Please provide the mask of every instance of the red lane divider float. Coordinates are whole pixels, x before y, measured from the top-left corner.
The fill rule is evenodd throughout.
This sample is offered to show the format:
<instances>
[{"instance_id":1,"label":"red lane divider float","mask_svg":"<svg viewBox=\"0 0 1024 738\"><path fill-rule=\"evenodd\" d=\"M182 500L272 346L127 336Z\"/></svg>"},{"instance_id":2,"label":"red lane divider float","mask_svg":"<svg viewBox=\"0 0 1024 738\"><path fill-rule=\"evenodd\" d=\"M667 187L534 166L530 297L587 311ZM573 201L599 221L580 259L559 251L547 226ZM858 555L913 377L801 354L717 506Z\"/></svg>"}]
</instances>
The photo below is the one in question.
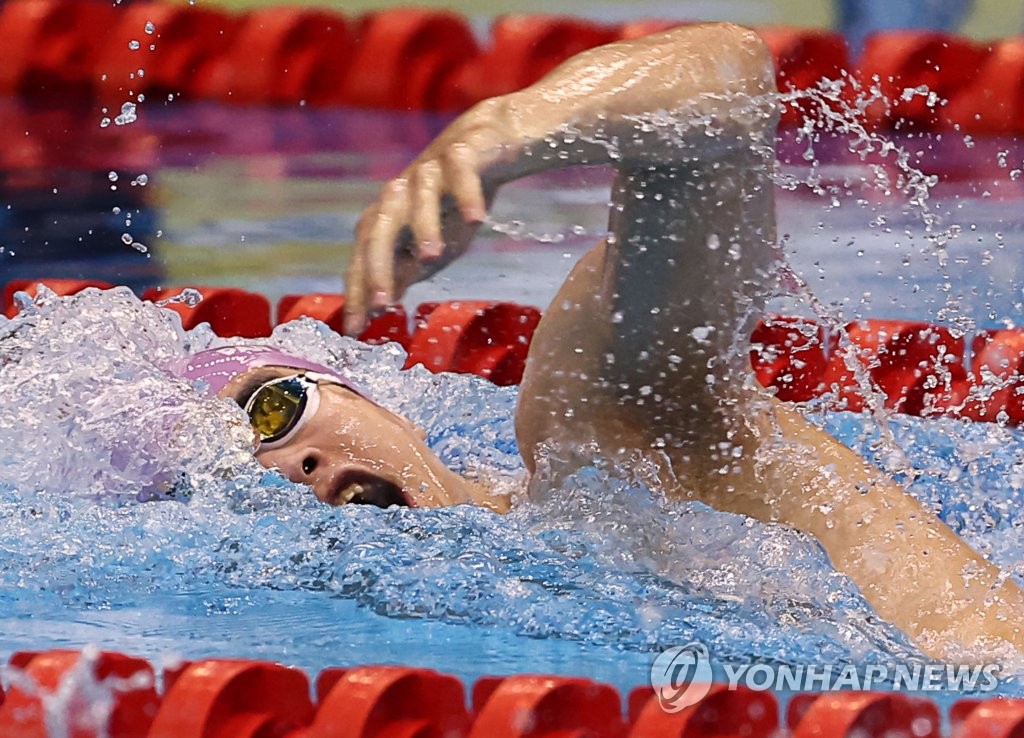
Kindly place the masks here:
<instances>
[{"instance_id":1,"label":"red lane divider float","mask_svg":"<svg viewBox=\"0 0 1024 738\"><path fill-rule=\"evenodd\" d=\"M724 684L713 684L706 697L696 704L677 712L664 711L652 689L647 687L634 689L630 696L630 721L632 725L628 738L644 738L670 735L674 738L703 738L713 736L755 738L776 738L779 734L778 704L773 694L766 691L756 691L743 687L731 690Z\"/></svg>"},{"instance_id":2,"label":"red lane divider float","mask_svg":"<svg viewBox=\"0 0 1024 738\"><path fill-rule=\"evenodd\" d=\"M874 77L888 104L872 105L867 111L867 121L880 126L891 126L904 121L918 130L930 130L944 122L943 104L969 85L974 85L979 70L989 52L989 48L962 37L931 31L906 30L877 33L868 37L859 65L860 80L866 88L874 84ZM926 87L928 91L918 94L904 95L904 90Z\"/></svg>"},{"instance_id":3,"label":"red lane divider float","mask_svg":"<svg viewBox=\"0 0 1024 738\"><path fill-rule=\"evenodd\" d=\"M47 101L86 100L97 94L113 120L124 102L138 102L138 95L180 95L263 104L340 104L396 109L461 109L488 96L509 92L531 84L574 53L617 39L631 39L680 25L676 20L640 19L614 27L570 17L522 14L500 17L492 26L489 38L480 44L464 16L436 9L394 8L351 19L329 10L279 7L232 14L212 8L151 0L114 7L90 0L10 0L0 5L0 94ZM868 123L877 126L909 125L920 131L955 124L965 131L1006 134L1024 132L1024 41L1017 37L986 44L949 34L912 30L883 31L868 38L862 57L854 63L840 34L818 29L766 27L758 29L774 56L779 87L784 91L803 88L848 69L869 87L875 79L886 101L867 109ZM799 123L814 107L797 102L785 111L783 123ZM934 94L904 94L904 90L924 86Z\"/></svg>"},{"instance_id":4,"label":"red lane divider float","mask_svg":"<svg viewBox=\"0 0 1024 738\"><path fill-rule=\"evenodd\" d=\"M238 24L236 17L212 8L157 2L143 2L116 9L113 28L105 32L106 38L94 64L94 76L100 92L100 102L107 110L107 116L116 123L125 102L138 103L140 94L165 98L170 94L188 97L199 97L196 84L205 77L206 70L232 41Z\"/></svg>"},{"instance_id":5,"label":"red lane divider float","mask_svg":"<svg viewBox=\"0 0 1024 738\"><path fill-rule=\"evenodd\" d=\"M912 388L926 377L936 378L939 384L945 378L951 365L962 366L964 353L964 339L954 337L948 329L923 323L882 320L862 320L849 323L843 331L848 340L834 351L822 377L825 390L835 392L838 408L861 412L866 406L865 389L857 372L870 380L870 389L878 389L884 394L886 407L901 411Z\"/></svg>"},{"instance_id":6,"label":"red lane divider float","mask_svg":"<svg viewBox=\"0 0 1024 738\"><path fill-rule=\"evenodd\" d=\"M849 691L828 693L819 696L801 695L800 709L789 712L789 717L796 720L789 725L793 738L888 738L895 735L915 736L915 738L940 738L941 719L937 706L931 700L910 697L900 694Z\"/></svg>"},{"instance_id":7,"label":"red lane divider float","mask_svg":"<svg viewBox=\"0 0 1024 738\"><path fill-rule=\"evenodd\" d=\"M622 719L620 697L615 689L607 685L581 678L537 676L516 676L481 680L473 690L475 716L469 738L567 738L574 736L592 738L624 738L626 726Z\"/></svg>"},{"instance_id":8,"label":"red lane divider float","mask_svg":"<svg viewBox=\"0 0 1024 738\"><path fill-rule=\"evenodd\" d=\"M780 26L759 28L758 32L768 47L775 61L777 88L783 92L813 88L822 79L838 80L844 71L851 69L848 49L845 39L841 34L831 31ZM799 124L807 115L816 116L814 105L807 101L798 101L785 107L782 118L783 124Z\"/></svg>"},{"instance_id":9,"label":"red lane divider float","mask_svg":"<svg viewBox=\"0 0 1024 738\"><path fill-rule=\"evenodd\" d=\"M286 295L279 300L277 308L277 324L283 324L302 317L310 317L321 321L338 333L344 333L344 313L345 299L344 295L319 293L307 295ZM407 348L410 341L408 317L402 306L391 306L369 320L367 327L356 337L362 341L373 344L395 341Z\"/></svg>"},{"instance_id":10,"label":"red lane divider float","mask_svg":"<svg viewBox=\"0 0 1024 738\"><path fill-rule=\"evenodd\" d=\"M464 686L456 677L424 668L401 666L363 666L324 669L316 679L316 703L310 697L310 680L302 671L270 662L245 659L210 659L183 663L164 671L162 694L155 689L154 668L143 659L117 652L54 651L13 653L5 676L6 692L0 688L0 734L7 738L48 738L50 728L62 724L71 738L426 738L775 738L787 727L792 738L888 738L892 736L941 737L942 713L932 700L896 692L847 691L791 694L781 727L778 701L772 692L712 684L703 700L676 712L664 711L650 686L637 687L629 695L626 716L619 692L609 685L583 678L539 675L479 678L471 688L472 709L467 709ZM959 700L948 711L952 738L1017 738L1024 729L1024 699L970 699ZM100 699L109 709L87 709Z\"/></svg>"},{"instance_id":11,"label":"red lane divider float","mask_svg":"<svg viewBox=\"0 0 1024 738\"><path fill-rule=\"evenodd\" d=\"M804 402L824 397L832 409L862 411L876 400L889 409L917 416L942 416L1011 424L1024 424L1024 331L1012 329L981 330L972 337L970 367L965 358L965 338L943 327L917 322L872 319L854 321L834 332L809 319L777 316L763 319L751 334L750 363L759 382L785 401ZM475 373L503 386L521 382L529 346L541 315L536 308L509 303L467 300L422 304L416 309L411 333L405 309L395 305L371 320L359 338L370 343L397 342L408 350L406 368L421 364L433 372ZM186 329L207 321L219 336L267 337L271 330L270 305L264 296L235 288L198 287L204 299L194 306L175 301L165 306L179 314ZM277 305L278 324L308 315L341 333L345 298L340 294L285 295ZM110 288L103 281L59 280L12 280L0 295L8 317L14 317L13 294L23 290L34 295L36 283L44 283L59 295L69 295L87 287ZM180 295L184 287L146 290L142 299L160 301Z\"/></svg>"},{"instance_id":12,"label":"red lane divider float","mask_svg":"<svg viewBox=\"0 0 1024 738\"><path fill-rule=\"evenodd\" d=\"M783 400L801 402L809 400L820 395L823 390L823 381L827 360L825 354L825 331L820 325L806 319L777 316L760 321L752 333L750 357L752 366L759 382L766 387L775 389L778 397Z\"/></svg>"},{"instance_id":13,"label":"red lane divider float","mask_svg":"<svg viewBox=\"0 0 1024 738\"><path fill-rule=\"evenodd\" d=\"M479 48L467 21L453 12L408 8L401 8L371 13L360 20L355 31L356 43L350 66L345 75L337 101L356 106L396 109L451 109L464 107L472 102L459 85L451 83L459 71L478 57Z\"/></svg>"},{"instance_id":14,"label":"red lane divider float","mask_svg":"<svg viewBox=\"0 0 1024 738\"><path fill-rule=\"evenodd\" d=\"M949 122L959 126L961 130L986 134L1018 134L1024 132L1024 37L1014 37L997 42L983 61L970 83L962 86L952 95L944 114Z\"/></svg>"},{"instance_id":15,"label":"red lane divider float","mask_svg":"<svg viewBox=\"0 0 1024 738\"><path fill-rule=\"evenodd\" d=\"M76 738L133 738L145 736L158 711L159 699L154 686L154 674L151 665L143 659L109 652L86 656L76 651L56 650L39 653L23 652L11 656L10 665L20 670L18 678L10 680L6 698L0 705L0 734L7 738L48 738L49 712L66 722L67 734ZM110 699L109 717L89 707L98 699ZM53 696L59 687L66 687L70 682L72 689L60 695L60 705L53 704Z\"/></svg>"},{"instance_id":16,"label":"red lane divider float","mask_svg":"<svg viewBox=\"0 0 1024 738\"><path fill-rule=\"evenodd\" d=\"M288 738L334 738L345 735L354 738L429 737L464 738L468 733L471 720L466 708L463 684L455 677L430 670L397 666L364 666L345 670L335 669L324 670L331 675L325 680L323 671L317 681L318 705L315 718L308 728L292 734Z\"/></svg>"},{"instance_id":17,"label":"red lane divider float","mask_svg":"<svg viewBox=\"0 0 1024 738\"><path fill-rule=\"evenodd\" d=\"M420 364L432 371L449 371L478 374L499 385L517 384L521 379L531 338L541 316L540 311L535 308L508 303L477 301L454 301L447 303L425 303L416 310L416 330L409 344L406 368Z\"/></svg>"},{"instance_id":18,"label":"red lane divider float","mask_svg":"<svg viewBox=\"0 0 1024 738\"><path fill-rule=\"evenodd\" d=\"M304 101L316 105L340 102L337 81L345 74L350 64L352 49L352 34L345 17L333 12L285 6L252 10L242 16L232 43L227 46L227 51L211 63L196 87L200 95L228 102L286 104Z\"/></svg>"},{"instance_id":19,"label":"red lane divider float","mask_svg":"<svg viewBox=\"0 0 1024 738\"><path fill-rule=\"evenodd\" d=\"M248 660L215 659L193 662L174 675L146 738L283 738L310 724L314 715L307 676L300 671L272 663Z\"/></svg>"},{"instance_id":20,"label":"red lane divider float","mask_svg":"<svg viewBox=\"0 0 1024 738\"><path fill-rule=\"evenodd\" d=\"M96 56L105 44L106 31L115 21L117 10L112 5L78 0L9 0L0 6L0 95L19 95L32 100L52 102L90 99L95 81L90 75Z\"/></svg>"},{"instance_id":21,"label":"red lane divider float","mask_svg":"<svg viewBox=\"0 0 1024 738\"><path fill-rule=\"evenodd\" d=\"M1015 330L997 329L981 331L975 335L971 343L972 353L972 369L968 384L972 387L984 388L986 392L975 392L971 397L968 387L968 417L980 420L996 421L1001 412L1006 413L1007 419L1016 422L1024 421L1024 334Z\"/></svg>"},{"instance_id":22,"label":"red lane divider float","mask_svg":"<svg viewBox=\"0 0 1024 738\"><path fill-rule=\"evenodd\" d=\"M1024 700L996 698L984 701L972 699L960 701L953 706L950 712L950 721L954 738L1014 738L1024 734Z\"/></svg>"},{"instance_id":23,"label":"red lane divider float","mask_svg":"<svg viewBox=\"0 0 1024 738\"><path fill-rule=\"evenodd\" d=\"M202 323L209 323L214 332L222 336L236 336L246 338L268 337L271 331L270 302L262 295L235 288L215 287L195 287L204 297L197 305L191 306L184 302L172 302L164 306L180 314L183 327L190 329ZM183 287L168 287L147 289L142 295L142 299L157 302L174 298L181 294Z\"/></svg>"}]
</instances>

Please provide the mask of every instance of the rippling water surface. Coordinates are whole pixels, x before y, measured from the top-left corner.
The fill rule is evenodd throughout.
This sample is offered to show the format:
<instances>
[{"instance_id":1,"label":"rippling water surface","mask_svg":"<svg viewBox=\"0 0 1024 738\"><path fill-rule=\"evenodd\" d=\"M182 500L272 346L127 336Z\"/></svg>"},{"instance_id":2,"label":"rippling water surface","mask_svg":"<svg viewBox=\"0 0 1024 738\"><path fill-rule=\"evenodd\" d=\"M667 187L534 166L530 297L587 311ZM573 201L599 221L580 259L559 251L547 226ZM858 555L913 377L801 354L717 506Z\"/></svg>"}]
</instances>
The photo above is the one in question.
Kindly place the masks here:
<instances>
[{"instance_id":1,"label":"rippling water surface","mask_svg":"<svg viewBox=\"0 0 1024 738\"><path fill-rule=\"evenodd\" d=\"M401 371L401 349L360 345L308 319L277 328L271 342L344 370L428 431L432 447L454 468L495 481L518 496L514 511L504 517L473 507L427 510L323 507L308 491L260 468L247 451L248 431L240 411L229 403L206 398L169 372L186 354L218 340L205 331L183 332L174 317L123 290L46 300L14 320L0 323L0 381L8 398L0 429L0 651L95 644L152 657L253 656L295 663L313 671L329 665L394 661L429 665L469 678L494 672L545 671L593 675L625 688L643 681L654 651L699 637L721 661L845 663L887 662L917 654L897 630L878 619L847 579L834 571L814 540L781 527L765 525L693 504L668 504L646 489L639 476L597 463L571 476L537 502L524 499L524 472L516 451L511 421L516 394L473 377ZM890 422L894 436L925 474L911 487L972 542L1004 566L1024 559L1019 537L1024 436L992 425L901 419ZM871 455L876 447L877 423L837 413L821 420L851 445Z\"/></svg>"},{"instance_id":2,"label":"rippling water surface","mask_svg":"<svg viewBox=\"0 0 1024 738\"><path fill-rule=\"evenodd\" d=\"M703 639L718 662L885 663L919 655L898 630L881 621L810 537L692 504L668 504L644 486L642 466L631 472L595 462L530 501L511 423L517 394L472 377L401 371L401 349L358 345L309 320L280 326L272 343L339 368L427 430L431 445L448 464L512 492L518 501L507 517L468 507L433 510L332 509L252 460L248 425L237 407L205 397L172 371L185 356L219 341L205 329L183 332L175 317L122 290L43 300L12 321L0 320L0 652L93 644L153 658L253 655L306 667L382 662L425 664L470 679L487 673L552 672L589 675L627 688L644 681L655 651ZM393 175L444 120L346 111L260 111L201 106L151 110L140 118L135 158L101 165L83 162L77 175L45 170L9 178L21 198L6 214L4 265L20 275L100 276L122 282L232 283L275 295L340 289L340 268L357 214L380 179ZM868 316L937 320L957 328L1019 324L1024 318L1018 266L1023 150L1018 141L898 133L897 139L923 169L943 172L928 204L958 231L943 252L922 231L920 215L879 185L878 173L837 138L819 137L808 160L807 143L790 130L782 139L780 180L825 182L826 194L809 195L806 186L779 190L780 228L792 266L819 296L817 311L839 321ZM899 472L912 491L984 554L1020 577L1024 433L997 425L816 413L817 420L860 452ZM608 172L588 170L538 178L506 189L475 253L409 296L408 301L485 296L545 305L577 256L605 229ZM113 242L124 228L153 248L108 262L32 261L32 247L59 241L22 226L29 214L85 230L79 206L52 206L53 184L69 177L88 193L104 192L102 237ZM781 310L809 312L806 292L780 301Z\"/></svg>"}]
</instances>

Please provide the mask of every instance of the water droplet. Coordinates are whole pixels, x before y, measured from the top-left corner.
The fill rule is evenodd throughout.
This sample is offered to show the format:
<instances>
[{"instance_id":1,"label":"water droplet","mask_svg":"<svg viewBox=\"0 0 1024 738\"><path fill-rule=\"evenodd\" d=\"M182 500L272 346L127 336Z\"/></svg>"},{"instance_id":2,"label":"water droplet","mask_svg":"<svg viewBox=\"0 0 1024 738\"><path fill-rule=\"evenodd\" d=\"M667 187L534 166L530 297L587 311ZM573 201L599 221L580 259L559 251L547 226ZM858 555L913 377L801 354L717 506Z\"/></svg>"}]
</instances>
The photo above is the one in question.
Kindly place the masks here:
<instances>
[{"instance_id":1,"label":"water droplet","mask_svg":"<svg viewBox=\"0 0 1024 738\"><path fill-rule=\"evenodd\" d=\"M121 114L115 118L115 125L126 125L135 122L137 119L136 107L135 103L129 102L124 102L121 107Z\"/></svg>"},{"instance_id":2,"label":"water droplet","mask_svg":"<svg viewBox=\"0 0 1024 738\"><path fill-rule=\"evenodd\" d=\"M112 182L116 182L118 179L118 175L116 171L110 171L108 174L108 180Z\"/></svg>"},{"instance_id":3,"label":"water droplet","mask_svg":"<svg viewBox=\"0 0 1024 738\"><path fill-rule=\"evenodd\" d=\"M142 46L138 40L130 40L128 46L130 50L137 50Z\"/></svg>"},{"instance_id":4,"label":"water droplet","mask_svg":"<svg viewBox=\"0 0 1024 738\"><path fill-rule=\"evenodd\" d=\"M145 32L148 34L153 34L155 30L155 26L152 21L147 21L145 25Z\"/></svg>"},{"instance_id":5,"label":"water droplet","mask_svg":"<svg viewBox=\"0 0 1024 738\"><path fill-rule=\"evenodd\" d=\"M131 245L133 243L134 239L131 234L127 233L123 233L121 237L122 242L127 245Z\"/></svg>"},{"instance_id":6,"label":"water droplet","mask_svg":"<svg viewBox=\"0 0 1024 738\"><path fill-rule=\"evenodd\" d=\"M164 307L170 304L181 303L189 307L194 307L200 303L203 298L202 293L193 288L185 288L177 295L156 302L156 306Z\"/></svg>"}]
</instances>

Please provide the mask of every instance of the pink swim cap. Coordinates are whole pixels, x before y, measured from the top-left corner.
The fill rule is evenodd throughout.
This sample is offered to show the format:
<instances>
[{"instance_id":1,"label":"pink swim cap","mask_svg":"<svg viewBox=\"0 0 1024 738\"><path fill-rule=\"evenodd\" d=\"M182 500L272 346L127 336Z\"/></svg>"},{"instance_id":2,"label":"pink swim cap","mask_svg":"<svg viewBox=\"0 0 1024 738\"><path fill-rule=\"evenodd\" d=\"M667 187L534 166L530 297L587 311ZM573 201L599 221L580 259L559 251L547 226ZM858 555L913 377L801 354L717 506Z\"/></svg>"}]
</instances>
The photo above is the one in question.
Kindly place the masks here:
<instances>
[{"instance_id":1,"label":"pink swim cap","mask_svg":"<svg viewBox=\"0 0 1024 738\"><path fill-rule=\"evenodd\" d=\"M329 367L297 357L267 346L233 346L202 351L190 357L179 374L190 380L202 380L208 385L210 394L215 395L237 376L251 369L267 366L280 366L315 372L329 375L343 385L366 398L366 394L358 386Z\"/></svg>"}]
</instances>

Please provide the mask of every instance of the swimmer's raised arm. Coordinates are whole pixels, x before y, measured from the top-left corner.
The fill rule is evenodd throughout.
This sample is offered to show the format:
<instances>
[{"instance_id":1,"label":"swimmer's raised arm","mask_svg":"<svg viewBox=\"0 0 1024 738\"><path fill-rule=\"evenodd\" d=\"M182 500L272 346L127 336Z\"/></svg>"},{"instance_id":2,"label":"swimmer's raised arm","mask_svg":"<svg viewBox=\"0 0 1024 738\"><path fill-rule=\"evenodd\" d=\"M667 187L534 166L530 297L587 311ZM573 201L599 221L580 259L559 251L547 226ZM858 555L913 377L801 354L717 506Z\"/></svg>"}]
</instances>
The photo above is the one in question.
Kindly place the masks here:
<instances>
[{"instance_id":1,"label":"swimmer's raised arm","mask_svg":"<svg viewBox=\"0 0 1024 738\"><path fill-rule=\"evenodd\" d=\"M763 313L778 273L772 175L776 118L771 55L754 33L726 23L683 28L644 39L601 47L574 58L530 89L483 103L453 123L363 214L348 278L348 331L358 329L368 308L381 306L464 251L499 185L540 169L607 162L617 169L611 193L610 236L581 259L560 289L534 334L518 400L516 430L521 455L532 473L541 455L571 471L593 460L594 453L623 467L642 463L650 484L674 498L700 500L717 508L800 529L817 537L839 571L849 575L880 614L908 633L925 651L944 656L974 646L993 654L1007 647L1024 652L1024 594L901 487L830 436L756 386L746 354L752 325Z\"/></svg>"},{"instance_id":2,"label":"swimmer's raised arm","mask_svg":"<svg viewBox=\"0 0 1024 738\"><path fill-rule=\"evenodd\" d=\"M466 250L498 187L505 182L547 169L588 164L613 164L618 168L688 161L697 150L704 159L746 143L764 130L774 131L774 104L762 96L774 90L772 66L763 44L753 32L726 23L684 27L640 39L607 45L576 55L530 88L481 102L452 123L399 176L388 183L360 220L355 251L346 275L346 330L352 334L362 327L367 312L399 298L412 283L430 276Z\"/></svg>"}]
</instances>

